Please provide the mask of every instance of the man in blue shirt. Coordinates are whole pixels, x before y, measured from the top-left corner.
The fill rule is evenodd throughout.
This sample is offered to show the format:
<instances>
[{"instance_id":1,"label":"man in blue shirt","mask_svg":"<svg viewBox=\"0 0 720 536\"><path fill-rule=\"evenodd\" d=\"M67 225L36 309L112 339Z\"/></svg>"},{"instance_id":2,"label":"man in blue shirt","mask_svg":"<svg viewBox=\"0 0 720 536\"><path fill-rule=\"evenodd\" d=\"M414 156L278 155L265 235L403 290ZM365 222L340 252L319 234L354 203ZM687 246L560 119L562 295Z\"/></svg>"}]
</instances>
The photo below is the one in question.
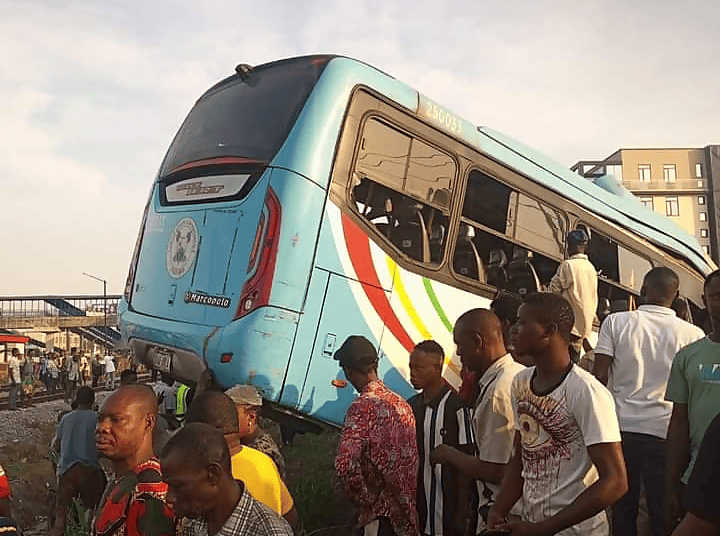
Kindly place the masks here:
<instances>
[{"instance_id":1,"label":"man in blue shirt","mask_svg":"<svg viewBox=\"0 0 720 536\"><path fill-rule=\"evenodd\" d=\"M65 529L66 510L73 498L79 496L85 507L92 509L97 506L105 485L105 477L98 463L98 457L95 442L95 432L98 414L92 409L94 404L94 391L89 387L83 386L78 389L76 400L77 409L65 415L60 422L53 443L54 450L59 451L58 472L58 487L55 524L50 532L51 536L61 536Z\"/></svg>"}]
</instances>

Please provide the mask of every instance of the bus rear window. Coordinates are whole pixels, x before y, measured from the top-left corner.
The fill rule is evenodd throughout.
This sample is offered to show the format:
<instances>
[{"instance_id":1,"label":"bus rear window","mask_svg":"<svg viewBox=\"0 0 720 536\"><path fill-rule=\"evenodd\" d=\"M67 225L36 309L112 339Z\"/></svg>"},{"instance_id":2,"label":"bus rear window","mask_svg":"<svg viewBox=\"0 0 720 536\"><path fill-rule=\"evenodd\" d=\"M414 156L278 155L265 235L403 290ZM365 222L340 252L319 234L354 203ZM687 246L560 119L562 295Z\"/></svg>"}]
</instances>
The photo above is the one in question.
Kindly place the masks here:
<instances>
[{"instance_id":1,"label":"bus rear window","mask_svg":"<svg viewBox=\"0 0 720 536\"><path fill-rule=\"evenodd\" d=\"M260 163L269 163L273 158L285 140L328 60L315 58L294 59L273 63L253 69L244 79L237 75L229 78L210 90L198 100L178 132L168 151L159 175L161 179L191 162L229 157L239 157Z\"/></svg>"}]
</instances>

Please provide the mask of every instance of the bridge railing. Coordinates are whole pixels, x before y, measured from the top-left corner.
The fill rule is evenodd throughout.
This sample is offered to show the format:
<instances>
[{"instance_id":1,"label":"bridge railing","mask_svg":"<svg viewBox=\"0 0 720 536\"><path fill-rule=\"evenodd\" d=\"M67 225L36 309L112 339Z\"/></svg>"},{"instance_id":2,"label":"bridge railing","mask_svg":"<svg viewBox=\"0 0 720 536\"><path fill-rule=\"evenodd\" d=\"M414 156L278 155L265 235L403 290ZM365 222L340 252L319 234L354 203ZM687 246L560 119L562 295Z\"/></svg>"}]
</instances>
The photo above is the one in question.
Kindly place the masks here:
<instances>
[{"instance_id":1,"label":"bridge railing","mask_svg":"<svg viewBox=\"0 0 720 536\"><path fill-rule=\"evenodd\" d=\"M46 296L0 296L0 316L25 317L85 316L101 316L116 317L118 303L121 297L120 295L78 295L70 296L48 295Z\"/></svg>"}]
</instances>

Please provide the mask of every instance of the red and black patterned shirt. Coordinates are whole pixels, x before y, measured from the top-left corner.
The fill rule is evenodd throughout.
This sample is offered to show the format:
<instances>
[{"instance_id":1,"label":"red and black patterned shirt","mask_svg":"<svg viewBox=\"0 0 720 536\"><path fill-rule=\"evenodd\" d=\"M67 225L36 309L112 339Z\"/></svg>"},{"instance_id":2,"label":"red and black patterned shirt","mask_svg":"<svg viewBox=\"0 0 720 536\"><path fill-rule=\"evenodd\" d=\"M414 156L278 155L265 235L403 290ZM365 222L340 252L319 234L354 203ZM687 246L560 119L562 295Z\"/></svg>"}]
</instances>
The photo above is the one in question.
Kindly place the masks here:
<instances>
[{"instance_id":1,"label":"red and black patterned shirt","mask_svg":"<svg viewBox=\"0 0 720 536\"><path fill-rule=\"evenodd\" d=\"M173 511L166 501L167 484L163 482L159 461L153 458L135 467L130 473L109 483L102 498L93 523L92 536L175 536L177 521Z\"/></svg>"},{"instance_id":2,"label":"red and black patterned shirt","mask_svg":"<svg viewBox=\"0 0 720 536\"><path fill-rule=\"evenodd\" d=\"M359 509L358 525L364 526L380 516L387 516L398 536L416 536L418 532L416 501L417 473L419 460L416 439L415 419L411 408L406 401L385 386L382 381L377 380L369 383L351 405L347 412L335 463L337 473L343 483L346 493Z\"/></svg>"}]
</instances>

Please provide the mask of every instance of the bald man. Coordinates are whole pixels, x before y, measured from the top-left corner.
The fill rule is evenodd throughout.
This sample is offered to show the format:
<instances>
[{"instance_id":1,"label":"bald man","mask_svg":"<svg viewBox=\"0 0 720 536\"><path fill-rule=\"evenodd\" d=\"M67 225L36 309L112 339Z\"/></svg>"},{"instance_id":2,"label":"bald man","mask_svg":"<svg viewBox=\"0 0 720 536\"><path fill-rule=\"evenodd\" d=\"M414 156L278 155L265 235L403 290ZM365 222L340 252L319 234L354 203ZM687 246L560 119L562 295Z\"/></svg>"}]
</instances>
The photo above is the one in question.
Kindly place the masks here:
<instances>
[{"instance_id":1,"label":"bald man","mask_svg":"<svg viewBox=\"0 0 720 536\"><path fill-rule=\"evenodd\" d=\"M108 484L93 522L92 534L96 536L169 536L176 534L176 516L166 501L167 485L163 482L159 461L153 456L153 431L158 411L155 395L150 387L143 385L127 385L119 388L108 397L99 412L96 430L96 445L98 454L110 461L115 477Z\"/></svg>"},{"instance_id":2,"label":"bald man","mask_svg":"<svg viewBox=\"0 0 720 536\"><path fill-rule=\"evenodd\" d=\"M475 455L469 455L443 444L432 453L432 460L441 463L449 463L477 482L479 500L475 533L479 533L485 528L488 512L494 501L511 455L515 431L515 421L511 399L511 386L514 375L526 367L515 361L505 347L501 322L489 309L473 309L461 315L454 326L453 335L458 354L463 364L478 377L478 393L474 406L473 415L476 449ZM519 515L519 510L511 513Z\"/></svg>"},{"instance_id":3,"label":"bald man","mask_svg":"<svg viewBox=\"0 0 720 536\"><path fill-rule=\"evenodd\" d=\"M217 391L206 391L194 398L186 414L186 423L201 423L210 425L223 432L231 457L232 476L236 479L242 481L250 494L255 498L285 518L295 531L300 531L299 519L293 500L272 459L265 454L249 447L242 445L239 430L239 423L235 403L228 395Z\"/></svg>"}]
</instances>

